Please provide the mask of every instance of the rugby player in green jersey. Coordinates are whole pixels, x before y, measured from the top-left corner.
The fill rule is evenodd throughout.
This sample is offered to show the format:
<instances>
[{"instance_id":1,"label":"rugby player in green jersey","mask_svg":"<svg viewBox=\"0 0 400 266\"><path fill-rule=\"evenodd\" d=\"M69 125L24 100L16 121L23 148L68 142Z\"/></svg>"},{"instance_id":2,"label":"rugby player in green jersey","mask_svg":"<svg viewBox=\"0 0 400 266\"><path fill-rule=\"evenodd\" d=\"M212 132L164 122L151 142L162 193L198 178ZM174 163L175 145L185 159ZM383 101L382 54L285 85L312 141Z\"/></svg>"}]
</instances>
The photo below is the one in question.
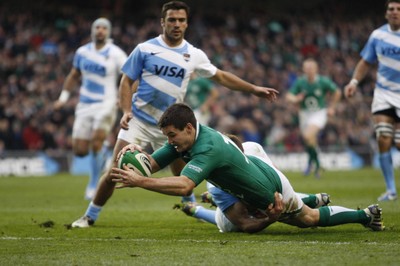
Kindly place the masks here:
<instances>
[{"instance_id":1,"label":"rugby player in green jersey","mask_svg":"<svg viewBox=\"0 0 400 266\"><path fill-rule=\"evenodd\" d=\"M299 120L301 133L305 144L309 160L304 174L309 175L314 166L314 173L315 177L319 178L321 169L318 154L318 134L326 126L328 115L332 117L335 113L335 108L341 97L341 92L336 84L329 78L318 74L318 63L313 59L306 59L303 63L302 69L305 74L297 79L286 95L286 100L292 103L300 104ZM326 97L330 94L332 95L329 107L326 102Z\"/></svg>"},{"instance_id":2,"label":"rugby player in green jersey","mask_svg":"<svg viewBox=\"0 0 400 266\"><path fill-rule=\"evenodd\" d=\"M265 216L252 219L245 219L239 224L234 224L244 231L247 222L260 222L260 227L250 232L256 232L279 220L285 223L301 227L330 226L351 223L359 223L376 231L384 230L381 214L383 210L376 204L361 210L350 209L338 206L327 206L316 209L312 209L304 204L298 194L296 194L287 178L277 169L254 156L246 156L230 138L208 127L198 124L191 108L185 104L179 103L171 106L163 113L158 124L163 134L167 136L169 142L149 156L153 173L163 168L177 158L181 158L187 163L181 172L180 176L174 176L158 178L150 178L142 176L125 166L124 169L112 168L112 181L119 183L115 188L138 187L169 195L181 196L188 195L197 185L206 180L226 192L236 197L240 200L239 208L235 210L235 216L243 212L243 216L250 207L256 209ZM119 155L128 150L141 149L136 145L130 144L123 149Z\"/></svg>"}]
</instances>

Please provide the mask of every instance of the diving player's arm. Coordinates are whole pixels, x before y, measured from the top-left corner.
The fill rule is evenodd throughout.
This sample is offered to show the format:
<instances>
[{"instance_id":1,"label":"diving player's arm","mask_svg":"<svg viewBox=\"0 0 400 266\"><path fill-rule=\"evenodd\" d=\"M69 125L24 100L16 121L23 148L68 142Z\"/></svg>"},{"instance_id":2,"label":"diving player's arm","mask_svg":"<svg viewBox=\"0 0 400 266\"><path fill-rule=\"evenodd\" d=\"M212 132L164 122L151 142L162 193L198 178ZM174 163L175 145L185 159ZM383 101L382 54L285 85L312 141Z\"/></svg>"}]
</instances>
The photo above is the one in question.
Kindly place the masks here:
<instances>
[{"instance_id":1,"label":"diving player's arm","mask_svg":"<svg viewBox=\"0 0 400 266\"><path fill-rule=\"evenodd\" d=\"M196 185L192 180L185 176L174 176L155 178L141 176L125 165L124 169L116 168L112 168L111 176L113 182L119 183L116 187L117 189L129 187L139 187L151 191L157 192L163 194L177 196L187 196L191 194ZM156 161L151 160L152 166L158 167L152 164Z\"/></svg>"}]
</instances>

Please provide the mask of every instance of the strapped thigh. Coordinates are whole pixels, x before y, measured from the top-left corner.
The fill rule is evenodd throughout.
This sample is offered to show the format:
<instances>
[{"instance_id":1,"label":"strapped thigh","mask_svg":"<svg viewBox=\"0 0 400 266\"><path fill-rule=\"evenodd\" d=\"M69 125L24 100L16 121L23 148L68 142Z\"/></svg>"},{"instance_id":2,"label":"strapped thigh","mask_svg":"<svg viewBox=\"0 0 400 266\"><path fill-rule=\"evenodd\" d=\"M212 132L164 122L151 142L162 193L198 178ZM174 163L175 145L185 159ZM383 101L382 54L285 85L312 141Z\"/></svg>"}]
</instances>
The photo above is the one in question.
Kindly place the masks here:
<instances>
[{"instance_id":1,"label":"strapped thigh","mask_svg":"<svg viewBox=\"0 0 400 266\"><path fill-rule=\"evenodd\" d=\"M399 145L400 143L400 129L396 129L395 132L394 137L394 141L396 145Z\"/></svg>"},{"instance_id":2,"label":"strapped thigh","mask_svg":"<svg viewBox=\"0 0 400 266\"><path fill-rule=\"evenodd\" d=\"M391 123L383 122L378 122L374 127L377 138L381 136L389 137L393 137L394 133L393 125Z\"/></svg>"}]
</instances>

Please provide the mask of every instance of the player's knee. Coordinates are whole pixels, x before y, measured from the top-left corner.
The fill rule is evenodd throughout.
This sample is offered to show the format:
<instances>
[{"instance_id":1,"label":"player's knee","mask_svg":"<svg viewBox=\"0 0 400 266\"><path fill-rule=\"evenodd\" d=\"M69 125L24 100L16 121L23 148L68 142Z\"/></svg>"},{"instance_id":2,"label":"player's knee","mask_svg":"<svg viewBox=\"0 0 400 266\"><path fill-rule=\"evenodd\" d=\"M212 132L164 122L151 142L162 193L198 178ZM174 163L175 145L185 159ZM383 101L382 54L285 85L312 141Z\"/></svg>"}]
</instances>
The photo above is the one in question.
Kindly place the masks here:
<instances>
[{"instance_id":1,"label":"player's knee","mask_svg":"<svg viewBox=\"0 0 400 266\"><path fill-rule=\"evenodd\" d=\"M87 150L80 148L74 148L73 151L74 151L74 155L78 156L79 157L83 157L87 155L88 155L88 150Z\"/></svg>"},{"instance_id":2,"label":"player's knee","mask_svg":"<svg viewBox=\"0 0 400 266\"><path fill-rule=\"evenodd\" d=\"M89 142L87 141L78 140L74 140L73 145L73 149L74 155L75 155L79 157L83 157L87 155L88 155L89 151Z\"/></svg>"},{"instance_id":3,"label":"player's knee","mask_svg":"<svg viewBox=\"0 0 400 266\"><path fill-rule=\"evenodd\" d=\"M92 146L91 148L93 152L98 152L102 149L103 143L102 141L94 141L93 143L92 141Z\"/></svg>"}]
</instances>

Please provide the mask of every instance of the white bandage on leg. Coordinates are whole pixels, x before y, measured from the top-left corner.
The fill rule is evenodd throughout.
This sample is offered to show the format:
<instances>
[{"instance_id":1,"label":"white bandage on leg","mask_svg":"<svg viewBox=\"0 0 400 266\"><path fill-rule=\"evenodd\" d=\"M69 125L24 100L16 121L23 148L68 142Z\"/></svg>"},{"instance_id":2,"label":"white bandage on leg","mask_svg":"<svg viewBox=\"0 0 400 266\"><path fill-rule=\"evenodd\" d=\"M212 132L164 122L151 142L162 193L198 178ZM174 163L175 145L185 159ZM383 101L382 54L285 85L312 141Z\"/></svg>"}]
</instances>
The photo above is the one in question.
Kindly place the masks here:
<instances>
[{"instance_id":1,"label":"white bandage on leg","mask_svg":"<svg viewBox=\"0 0 400 266\"><path fill-rule=\"evenodd\" d=\"M216 211L215 217L217 226L221 233L239 231L239 229L231 222L229 220L224 214L220 208L217 208Z\"/></svg>"},{"instance_id":2,"label":"white bandage on leg","mask_svg":"<svg viewBox=\"0 0 400 266\"><path fill-rule=\"evenodd\" d=\"M383 136L388 137L393 137L394 132L393 125L389 123L383 122L379 122L374 126L375 132L377 137Z\"/></svg>"},{"instance_id":3,"label":"white bandage on leg","mask_svg":"<svg viewBox=\"0 0 400 266\"><path fill-rule=\"evenodd\" d=\"M400 144L400 129L396 129L395 132L394 137L394 141L397 145Z\"/></svg>"}]
</instances>

